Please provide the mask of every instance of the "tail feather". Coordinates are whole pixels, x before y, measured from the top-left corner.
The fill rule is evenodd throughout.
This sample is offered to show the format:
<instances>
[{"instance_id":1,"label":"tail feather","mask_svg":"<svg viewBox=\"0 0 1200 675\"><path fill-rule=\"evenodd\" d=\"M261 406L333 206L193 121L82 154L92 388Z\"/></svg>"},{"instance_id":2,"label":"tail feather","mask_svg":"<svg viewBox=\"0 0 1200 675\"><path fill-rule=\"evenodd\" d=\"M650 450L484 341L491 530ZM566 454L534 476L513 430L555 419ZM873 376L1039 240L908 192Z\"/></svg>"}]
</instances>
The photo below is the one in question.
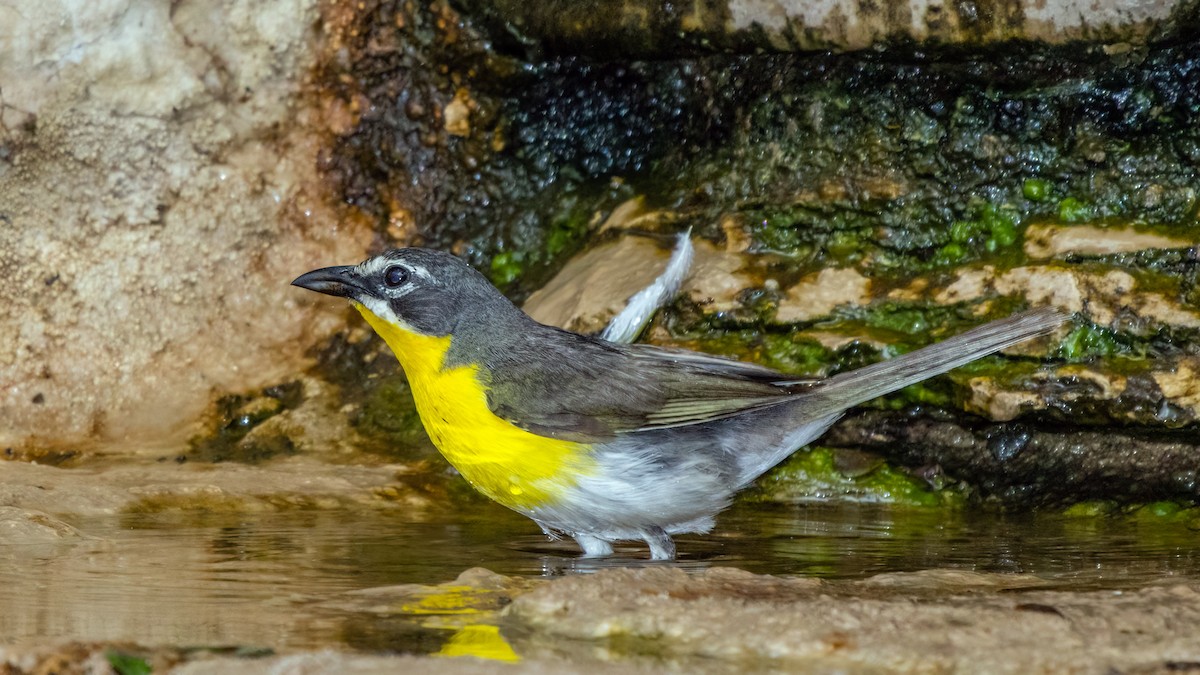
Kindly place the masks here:
<instances>
[{"instance_id":1,"label":"tail feather","mask_svg":"<svg viewBox=\"0 0 1200 675\"><path fill-rule=\"evenodd\" d=\"M1068 317L1054 308L1045 307L1028 311L988 323L937 343L895 358L828 378L810 393L812 407L806 407L806 415L817 416L828 413L835 413L951 370L1034 337L1050 332L1062 324Z\"/></svg>"}]
</instances>

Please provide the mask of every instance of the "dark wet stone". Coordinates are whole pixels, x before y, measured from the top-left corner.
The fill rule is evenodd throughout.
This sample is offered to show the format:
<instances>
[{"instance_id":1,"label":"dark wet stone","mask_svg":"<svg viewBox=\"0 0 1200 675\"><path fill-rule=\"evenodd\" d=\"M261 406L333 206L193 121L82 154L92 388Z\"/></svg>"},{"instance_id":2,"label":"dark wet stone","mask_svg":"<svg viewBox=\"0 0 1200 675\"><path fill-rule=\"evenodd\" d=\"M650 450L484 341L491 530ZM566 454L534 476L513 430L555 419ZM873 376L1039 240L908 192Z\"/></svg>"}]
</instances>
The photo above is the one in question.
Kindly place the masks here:
<instances>
[{"instance_id":1,"label":"dark wet stone","mask_svg":"<svg viewBox=\"0 0 1200 675\"><path fill-rule=\"evenodd\" d=\"M935 460L950 478L967 481L980 495L1022 505L1070 503L1090 499L1108 499L1136 503L1164 500L1200 501L1195 474L1196 457L1200 455L1200 441L1194 433L1145 433L1133 429L1111 430L1086 430L1067 428L1056 422L1022 424L1023 431L1014 434L1011 425L941 420L883 411L867 411L837 424L821 441L824 445L857 447L878 453L896 466L919 466ZM996 457L994 438L1020 439L1027 435L1020 451L1004 460Z\"/></svg>"},{"instance_id":2,"label":"dark wet stone","mask_svg":"<svg viewBox=\"0 0 1200 675\"><path fill-rule=\"evenodd\" d=\"M1016 457L1029 443L1032 437L1031 433L1022 425L1004 426L988 438L988 447L997 461L1006 462Z\"/></svg>"},{"instance_id":3,"label":"dark wet stone","mask_svg":"<svg viewBox=\"0 0 1200 675\"><path fill-rule=\"evenodd\" d=\"M843 448L835 451L833 455L833 467L844 476L851 477L858 477L866 475L883 465L884 461L879 455L847 448Z\"/></svg>"}]
</instances>

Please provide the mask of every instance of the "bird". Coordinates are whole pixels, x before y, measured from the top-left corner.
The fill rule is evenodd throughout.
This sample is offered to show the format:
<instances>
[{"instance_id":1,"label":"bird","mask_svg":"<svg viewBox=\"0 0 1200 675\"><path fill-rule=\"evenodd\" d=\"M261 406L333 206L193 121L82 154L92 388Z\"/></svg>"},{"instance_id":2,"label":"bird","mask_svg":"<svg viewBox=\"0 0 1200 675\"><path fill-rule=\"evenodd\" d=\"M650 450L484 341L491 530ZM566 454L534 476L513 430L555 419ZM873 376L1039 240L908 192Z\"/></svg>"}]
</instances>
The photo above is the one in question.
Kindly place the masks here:
<instances>
[{"instance_id":1,"label":"bird","mask_svg":"<svg viewBox=\"0 0 1200 675\"><path fill-rule=\"evenodd\" d=\"M675 559L674 535L709 532L734 495L784 459L821 436L848 409L1055 329L1067 317L1046 306L996 320L929 346L884 361L822 379L799 379L764 366L682 349L614 342L538 323L515 305L479 272L455 255L433 249L412 247L388 250L357 265L324 267L295 278L293 286L348 299L394 353L408 381L418 414L429 437L445 458L479 493L533 520L550 538L573 537L585 557L612 556L614 542L644 540L654 561Z\"/></svg>"}]
</instances>

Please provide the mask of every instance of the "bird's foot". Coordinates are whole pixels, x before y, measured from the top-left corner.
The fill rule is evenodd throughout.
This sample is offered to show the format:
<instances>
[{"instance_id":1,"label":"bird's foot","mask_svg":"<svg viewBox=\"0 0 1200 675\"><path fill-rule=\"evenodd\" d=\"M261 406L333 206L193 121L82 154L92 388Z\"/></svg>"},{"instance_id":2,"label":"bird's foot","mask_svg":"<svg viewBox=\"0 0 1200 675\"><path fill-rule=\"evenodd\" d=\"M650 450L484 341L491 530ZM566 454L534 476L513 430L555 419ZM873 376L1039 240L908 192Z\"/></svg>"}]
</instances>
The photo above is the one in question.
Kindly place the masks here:
<instances>
[{"instance_id":1,"label":"bird's foot","mask_svg":"<svg viewBox=\"0 0 1200 675\"><path fill-rule=\"evenodd\" d=\"M612 544L608 541L590 535L577 533L572 536L582 549L585 557L604 557L612 555L613 551Z\"/></svg>"},{"instance_id":2,"label":"bird's foot","mask_svg":"<svg viewBox=\"0 0 1200 675\"><path fill-rule=\"evenodd\" d=\"M667 561L675 559L676 555L676 548L672 539L665 531L660 528L655 528L646 531L643 535L643 538L649 546L652 560L663 560Z\"/></svg>"}]
</instances>

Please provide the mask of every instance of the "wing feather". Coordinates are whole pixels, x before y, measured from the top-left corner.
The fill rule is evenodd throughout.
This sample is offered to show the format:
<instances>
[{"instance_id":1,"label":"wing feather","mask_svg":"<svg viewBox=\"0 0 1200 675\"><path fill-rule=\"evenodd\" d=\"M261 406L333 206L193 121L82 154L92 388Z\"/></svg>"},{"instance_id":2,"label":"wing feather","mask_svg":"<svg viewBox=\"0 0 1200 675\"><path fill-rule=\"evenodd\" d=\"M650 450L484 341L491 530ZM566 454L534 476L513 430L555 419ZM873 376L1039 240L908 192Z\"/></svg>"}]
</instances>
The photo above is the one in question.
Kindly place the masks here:
<instances>
[{"instance_id":1,"label":"wing feather","mask_svg":"<svg viewBox=\"0 0 1200 675\"><path fill-rule=\"evenodd\" d=\"M590 443L624 434L705 423L789 401L798 390L813 386L816 381L799 381L764 366L694 352L641 345L622 345L546 327L548 331L496 354L490 366L489 405L496 414L531 432Z\"/></svg>"}]
</instances>

